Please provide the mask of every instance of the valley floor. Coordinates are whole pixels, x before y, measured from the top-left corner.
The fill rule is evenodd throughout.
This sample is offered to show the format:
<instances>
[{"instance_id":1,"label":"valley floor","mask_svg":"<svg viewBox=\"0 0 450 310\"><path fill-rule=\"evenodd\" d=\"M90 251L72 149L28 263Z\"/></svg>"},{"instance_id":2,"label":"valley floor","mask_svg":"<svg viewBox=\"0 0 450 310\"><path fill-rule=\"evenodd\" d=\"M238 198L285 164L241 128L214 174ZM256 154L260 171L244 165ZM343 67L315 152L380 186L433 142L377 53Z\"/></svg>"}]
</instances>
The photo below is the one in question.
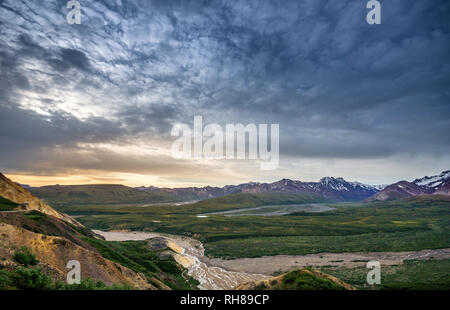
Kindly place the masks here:
<instances>
[{"instance_id":1,"label":"valley floor","mask_svg":"<svg viewBox=\"0 0 450 310\"><path fill-rule=\"evenodd\" d=\"M365 267L367 261L376 260L380 262L383 271L384 267L392 273L406 262L429 261L448 264L450 260L450 248L417 251L395 252L381 252L329 253L323 253L303 255L281 255L252 258L241 258L229 260L205 257L203 246L199 241L188 237L148 232L104 231L94 230L109 241L144 240L157 237L170 239L174 244L177 253L174 258L181 264L188 269L190 275L199 281L201 289L231 289L246 282L268 278L272 275L309 266L316 268L323 268L330 272L349 277L349 272L353 271L351 281L364 284L367 271ZM447 276L441 273L442 278ZM446 270L448 276L450 271Z\"/></svg>"},{"instance_id":2,"label":"valley floor","mask_svg":"<svg viewBox=\"0 0 450 310\"><path fill-rule=\"evenodd\" d=\"M202 289L230 289L243 282L262 278L297 268L308 266L321 269L359 288L365 287L367 273L366 262L370 260L378 260L381 264L383 276L390 280L375 288L411 288L450 288L450 198L442 196L422 197L385 202L325 204L333 209L321 213L299 212L275 216L250 215L226 216L241 209L260 210L272 206L291 208L298 204L311 205L310 201L302 201L303 197L287 195L263 196L256 195L222 197L180 206L75 206L68 206L61 209L71 215L80 216L79 221L90 228L97 228L107 232L107 240L141 240L157 236L169 237L181 249L174 258L188 270L189 275L198 280Z\"/></svg>"},{"instance_id":3,"label":"valley floor","mask_svg":"<svg viewBox=\"0 0 450 310\"><path fill-rule=\"evenodd\" d=\"M401 252L376 252L364 253L360 252L352 253L323 253L303 255L286 255L268 256L253 258L242 258L227 260L216 258L209 258L205 257L201 260L209 265L219 267L233 271L251 273L272 274L308 266L319 267L344 267L349 268L361 266L365 266L368 261L373 260L379 261L382 267L387 266L400 264L406 260L450 259L450 249L438 249L434 250L428 250Z\"/></svg>"}]
</instances>

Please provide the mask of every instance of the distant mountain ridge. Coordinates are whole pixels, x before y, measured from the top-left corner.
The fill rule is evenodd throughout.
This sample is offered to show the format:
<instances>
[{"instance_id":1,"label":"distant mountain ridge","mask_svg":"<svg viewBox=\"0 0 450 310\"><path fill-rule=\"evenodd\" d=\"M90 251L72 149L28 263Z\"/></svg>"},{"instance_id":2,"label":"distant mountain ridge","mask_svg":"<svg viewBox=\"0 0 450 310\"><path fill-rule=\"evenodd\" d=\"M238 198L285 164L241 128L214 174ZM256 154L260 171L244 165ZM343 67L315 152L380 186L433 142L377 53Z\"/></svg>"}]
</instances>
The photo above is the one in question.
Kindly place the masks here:
<instances>
[{"instance_id":1,"label":"distant mountain ridge","mask_svg":"<svg viewBox=\"0 0 450 310\"><path fill-rule=\"evenodd\" d=\"M32 187L27 190L44 201L54 206L70 205L79 204L77 205L94 204L141 204L159 202L168 202L174 200L171 194L160 191L152 191L146 192L130 187L118 184L95 184L91 185L54 185L38 187Z\"/></svg>"},{"instance_id":2,"label":"distant mountain ridge","mask_svg":"<svg viewBox=\"0 0 450 310\"><path fill-rule=\"evenodd\" d=\"M213 187L209 186L203 187L173 188L158 188L153 186L147 187L143 186L135 188L142 191L153 192L161 191L169 193L177 197L189 200L199 200L218 197L238 193L303 193L316 194L328 199L342 201L354 201L367 199L380 191L379 187L364 184L357 182L349 182L342 178L325 177L316 182L304 182L296 180L284 179L271 183L250 182L237 185L229 185L222 187Z\"/></svg>"},{"instance_id":3,"label":"distant mountain ridge","mask_svg":"<svg viewBox=\"0 0 450 310\"><path fill-rule=\"evenodd\" d=\"M56 205L85 204L124 204L131 203L136 204L190 201L209 199L239 193L300 193L315 194L332 201L380 201L405 198L418 195L430 195L435 194L450 195L450 169L434 176L427 176L411 181L402 181L389 185L369 185L358 182L348 181L341 177L323 177L317 182L305 182L286 178L272 183L250 182L237 185L228 185L221 187L208 186L202 187L170 188L160 188L153 186L142 186L134 188L122 185L106 184L80 185L56 185L28 188L30 192L47 202Z\"/></svg>"},{"instance_id":4,"label":"distant mountain ridge","mask_svg":"<svg viewBox=\"0 0 450 310\"><path fill-rule=\"evenodd\" d=\"M368 199L368 201L382 201L406 198L419 195L450 195L450 169L434 176L426 176L415 180L411 182L405 181L401 181L388 186Z\"/></svg>"}]
</instances>

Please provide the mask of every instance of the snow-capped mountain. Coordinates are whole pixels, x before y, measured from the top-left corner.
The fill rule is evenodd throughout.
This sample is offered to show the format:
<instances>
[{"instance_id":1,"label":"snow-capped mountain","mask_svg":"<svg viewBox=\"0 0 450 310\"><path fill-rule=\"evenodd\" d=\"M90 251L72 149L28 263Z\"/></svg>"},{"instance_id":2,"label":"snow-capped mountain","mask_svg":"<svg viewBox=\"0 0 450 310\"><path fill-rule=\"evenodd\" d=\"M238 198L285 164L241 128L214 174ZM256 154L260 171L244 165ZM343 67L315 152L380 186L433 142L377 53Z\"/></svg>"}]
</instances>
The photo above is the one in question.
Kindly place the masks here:
<instances>
[{"instance_id":1,"label":"snow-capped mountain","mask_svg":"<svg viewBox=\"0 0 450 310\"><path fill-rule=\"evenodd\" d=\"M438 188L447 182L450 178L450 170L446 171L445 171L438 175L432 176L426 176L422 178L414 180L413 183L420 186L424 186L434 188Z\"/></svg>"},{"instance_id":2,"label":"snow-capped mountain","mask_svg":"<svg viewBox=\"0 0 450 310\"><path fill-rule=\"evenodd\" d=\"M339 200L363 200L375 194L379 191L376 187L358 182L349 182L344 179L340 177L336 178L332 177L324 177L317 183L309 183L319 194L328 198Z\"/></svg>"},{"instance_id":3,"label":"snow-capped mountain","mask_svg":"<svg viewBox=\"0 0 450 310\"><path fill-rule=\"evenodd\" d=\"M325 177L316 182L303 182L298 180L284 179L270 183L250 182L237 185L229 185L222 187L213 187L209 186L203 187L175 188L159 188L151 186L147 187L144 186L136 188L144 191L162 191L170 193L179 199L190 200L196 200L212 198L237 193L307 193L316 194L328 199L338 201L358 201L362 200L377 201L405 198L418 195L429 195L433 194L450 195L450 169L434 176L427 176L415 180L411 182L406 181L402 181L389 185L369 185L358 182L351 182L339 177Z\"/></svg>"},{"instance_id":4,"label":"snow-capped mountain","mask_svg":"<svg viewBox=\"0 0 450 310\"><path fill-rule=\"evenodd\" d=\"M203 199L222 196L237 193L308 193L317 194L331 200L346 201L352 201L363 200L373 195L379 191L377 187L356 182L348 182L342 178L326 177L317 182L304 182L296 180L284 179L271 183L250 182L237 185L228 185L221 188L217 187L206 187L198 188L194 187L186 188L161 188L160 190L174 194L175 196L192 199ZM158 189L154 187L138 187L139 190L154 191Z\"/></svg>"},{"instance_id":5,"label":"snow-capped mountain","mask_svg":"<svg viewBox=\"0 0 450 310\"><path fill-rule=\"evenodd\" d=\"M433 176L427 176L415 180L411 182L405 181L401 181L388 186L368 199L371 201L381 201L397 199L420 195L450 195L450 171L445 171L440 174Z\"/></svg>"}]
</instances>

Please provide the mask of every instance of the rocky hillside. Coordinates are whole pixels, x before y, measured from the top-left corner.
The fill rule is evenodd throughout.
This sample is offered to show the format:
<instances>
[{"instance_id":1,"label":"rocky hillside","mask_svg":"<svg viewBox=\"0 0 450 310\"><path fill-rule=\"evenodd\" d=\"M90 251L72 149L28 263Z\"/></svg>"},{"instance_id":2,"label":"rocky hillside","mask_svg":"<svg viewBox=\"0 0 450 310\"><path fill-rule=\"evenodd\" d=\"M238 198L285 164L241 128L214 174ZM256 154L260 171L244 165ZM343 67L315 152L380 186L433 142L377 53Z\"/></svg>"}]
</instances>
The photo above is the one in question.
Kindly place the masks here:
<instances>
[{"instance_id":1,"label":"rocky hillside","mask_svg":"<svg viewBox=\"0 0 450 310\"><path fill-rule=\"evenodd\" d=\"M36 210L42 213L56 217L76 226L80 227L83 226L71 217L66 214L59 212L55 210L45 203L36 197L19 185L9 179L0 173L0 196L20 205L19 208L21 210Z\"/></svg>"},{"instance_id":2,"label":"rocky hillside","mask_svg":"<svg viewBox=\"0 0 450 310\"><path fill-rule=\"evenodd\" d=\"M159 257L157 252L145 244L128 243L124 244L105 242L101 236L97 235L66 214L56 211L48 205L32 195L19 185L1 175L0 182L0 289L56 289L69 289L65 281L68 270L65 265L71 260L78 260L81 266L82 288L89 289L107 288L111 286L117 288L150 289L170 289L195 288L196 283L189 276L185 275L186 270L171 257Z\"/></svg>"},{"instance_id":3,"label":"rocky hillside","mask_svg":"<svg viewBox=\"0 0 450 310\"><path fill-rule=\"evenodd\" d=\"M82 278L88 278L101 281L107 285L111 285L116 283L125 284L138 289L150 289L152 287L143 276L138 274L127 268L102 257L98 252L84 248L65 238L35 233L15 226L4 223L0 223L0 233L2 240L0 253L3 253L3 265L13 266L18 265L12 260L13 252L13 248L27 247L34 254L41 264L54 279L64 281L67 273L66 263L72 260L76 260L80 262L81 266Z\"/></svg>"},{"instance_id":4,"label":"rocky hillside","mask_svg":"<svg viewBox=\"0 0 450 310\"><path fill-rule=\"evenodd\" d=\"M353 287L334 277L310 268L303 268L305 269L296 270L271 278L263 280L249 282L238 286L234 289L239 290L354 290Z\"/></svg>"}]
</instances>

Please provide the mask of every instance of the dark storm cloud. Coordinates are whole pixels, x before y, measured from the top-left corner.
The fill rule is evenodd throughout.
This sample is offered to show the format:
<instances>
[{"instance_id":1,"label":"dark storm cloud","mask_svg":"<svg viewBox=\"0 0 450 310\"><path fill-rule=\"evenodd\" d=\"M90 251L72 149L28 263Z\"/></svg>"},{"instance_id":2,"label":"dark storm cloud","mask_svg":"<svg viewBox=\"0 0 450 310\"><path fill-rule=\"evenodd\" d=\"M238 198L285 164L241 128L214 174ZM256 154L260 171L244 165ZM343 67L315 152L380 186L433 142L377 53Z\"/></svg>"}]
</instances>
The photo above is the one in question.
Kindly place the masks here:
<instances>
[{"instance_id":1,"label":"dark storm cloud","mask_svg":"<svg viewBox=\"0 0 450 310\"><path fill-rule=\"evenodd\" d=\"M145 131L160 135L169 135L173 123L180 121L180 112L176 106L167 104L152 104L148 109L143 109L136 106L130 106L120 111L117 115L120 120L125 123L132 133L137 133Z\"/></svg>"},{"instance_id":2,"label":"dark storm cloud","mask_svg":"<svg viewBox=\"0 0 450 310\"><path fill-rule=\"evenodd\" d=\"M81 142L123 141L131 134L146 134L153 137L167 137L174 122L191 123L194 115L204 115L204 122L233 123L280 123L282 155L328 158L378 158L407 153L431 156L450 153L450 22L450 3L446 1L414 1L400 0L382 1L382 25L366 24L366 1L330 1L324 0L272 1L82 1L82 25L72 26L65 23L65 1L25 4L21 1L2 1L0 9L0 38L1 82L5 87L0 95L3 119L15 129L3 134L1 139L10 142L10 154L22 153L28 143L36 147ZM8 159L2 159L2 167L8 167Z\"/></svg>"},{"instance_id":3,"label":"dark storm cloud","mask_svg":"<svg viewBox=\"0 0 450 310\"><path fill-rule=\"evenodd\" d=\"M88 58L84 53L75 49L54 47L47 50L34 41L28 34L21 34L18 38L19 48L15 62L17 62L17 58L28 57L43 60L49 64L53 69L59 72L65 72L72 68L87 72L91 71L91 66Z\"/></svg>"},{"instance_id":4,"label":"dark storm cloud","mask_svg":"<svg viewBox=\"0 0 450 310\"><path fill-rule=\"evenodd\" d=\"M25 75L18 71L16 67L17 63L16 58L7 52L5 51L0 51L0 68L2 73L0 76L0 83L3 89L0 93L0 99L5 102L9 97L9 93L11 89L28 89L30 86L29 82Z\"/></svg>"},{"instance_id":5,"label":"dark storm cloud","mask_svg":"<svg viewBox=\"0 0 450 310\"><path fill-rule=\"evenodd\" d=\"M54 69L60 72L64 72L71 68L75 68L80 70L89 72L91 67L88 59L84 53L77 50L71 49L62 49L60 53L61 59L54 60L52 65Z\"/></svg>"}]
</instances>

